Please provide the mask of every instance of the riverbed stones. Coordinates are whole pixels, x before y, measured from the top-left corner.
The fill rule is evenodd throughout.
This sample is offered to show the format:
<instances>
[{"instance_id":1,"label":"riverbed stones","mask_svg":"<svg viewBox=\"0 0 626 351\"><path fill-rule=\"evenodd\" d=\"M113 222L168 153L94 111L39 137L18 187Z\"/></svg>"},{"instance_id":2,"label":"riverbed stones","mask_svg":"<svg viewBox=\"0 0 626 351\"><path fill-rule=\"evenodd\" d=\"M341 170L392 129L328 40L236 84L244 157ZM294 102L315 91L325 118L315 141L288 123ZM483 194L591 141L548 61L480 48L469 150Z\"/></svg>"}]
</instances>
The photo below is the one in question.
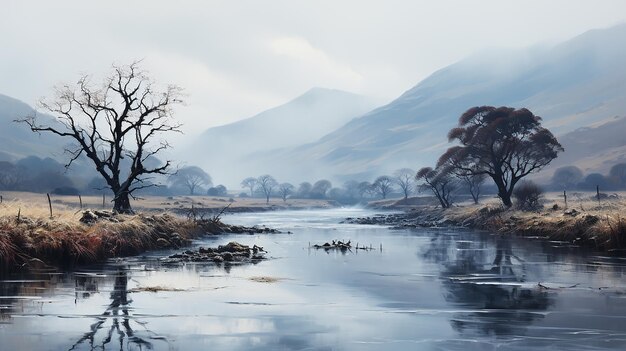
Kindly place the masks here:
<instances>
[{"instance_id":1,"label":"riverbed stones","mask_svg":"<svg viewBox=\"0 0 626 351\"><path fill-rule=\"evenodd\" d=\"M252 247L235 242L230 242L225 245L221 245L216 248L206 247L200 247L197 251L187 250L181 253L174 254L165 259L165 262L171 263L184 262L209 262L211 261L215 263L242 263L251 262L253 263L265 259L264 255L266 252L261 246L253 245Z\"/></svg>"}]
</instances>

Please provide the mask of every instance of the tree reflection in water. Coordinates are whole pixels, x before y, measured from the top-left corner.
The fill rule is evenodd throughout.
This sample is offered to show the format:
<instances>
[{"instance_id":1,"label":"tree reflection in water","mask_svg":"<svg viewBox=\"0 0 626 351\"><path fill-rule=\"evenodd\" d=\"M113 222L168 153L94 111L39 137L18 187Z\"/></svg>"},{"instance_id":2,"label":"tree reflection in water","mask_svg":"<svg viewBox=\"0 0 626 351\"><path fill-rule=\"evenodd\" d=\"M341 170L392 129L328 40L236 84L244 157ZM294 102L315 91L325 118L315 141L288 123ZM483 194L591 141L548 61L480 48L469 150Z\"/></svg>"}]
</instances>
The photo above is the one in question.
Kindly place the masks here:
<instances>
[{"instance_id":1,"label":"tree reflection in water","mask_svg":"<svg viewBox=\"0 0 626 351\"><path fill-rule=\"evenodd\" d=\"M142 337L132 328L131 323L139 324L143 330L149 334L155 334L147 329L145 323L142 323L131 316L129 312L132 301L128 299L128 276L125 270L120 269L115 276L113 289L110 295L111 302L108 307L101 316L96 318L96 322L90 325L90 330L69 348L69 350L77 350L88 344L90 350L104 350L109 343L116 342L119 346L119 350L130 350L136 347L140 350L149 350L153 349L153 344ZM84 284L88 285L93 283L88 279L77 279L77 285Z\"/></svg>"},{"instance_id":2,"label":"tree reflection in water","mask_svg":"<svg viewBox=\"0 0 626 351\"><path fill-rule=\"evenodd\" d=\"M465 334L477 333L485 335L508 335L524 332L525 328L535 321L544 317L544 313L551 304L553 300L549 293L536 285L525 284L527 271L525 262L513 254L511 243L507 238L497 238L494 246L493 241L475 240L457 240L453 237L438 236L432 239L429 248L422 254L425 258L435 261L445 266L441 273L442 284L446 291L444 296L447 301L461 307L468 311L455 313L451 320L452 327L460 333Z\"/></svg>"}]
</instances>

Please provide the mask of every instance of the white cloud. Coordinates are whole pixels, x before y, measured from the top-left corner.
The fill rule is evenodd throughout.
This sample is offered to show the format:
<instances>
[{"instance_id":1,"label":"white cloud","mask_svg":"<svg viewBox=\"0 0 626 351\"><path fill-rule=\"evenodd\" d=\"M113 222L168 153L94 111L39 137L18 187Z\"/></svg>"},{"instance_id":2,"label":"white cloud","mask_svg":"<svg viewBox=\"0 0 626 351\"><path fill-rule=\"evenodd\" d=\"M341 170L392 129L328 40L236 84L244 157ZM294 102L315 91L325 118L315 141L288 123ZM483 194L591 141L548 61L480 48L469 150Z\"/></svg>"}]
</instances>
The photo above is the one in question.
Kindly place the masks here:
<instances>
[{"instance_id":1,"label":"white cloud","mask_svg":"<svg viewBox=\"0 0 626 351\"><path fill-rule=\"evenodd\" d=\"M312 46L306 39L298 37L280 37L270 41L270 46L274 54L285 57L292 60L292 64L297 65L297 69L309 77L322 81L326 80L350 87L355 88L359 86L363 80L363 76L355 71L348 65L342 64L334 60L325 52ZM342 86L330 86L333 87L346 89Z\"/></svg>"},{"instance_id":2,"label":"white cloud","mask_svg":"<svg viewBox=\"0 0 626 351\"><path fill-rule=\"evenodd\" d=\"M189 93L188 104L179 114L190 132L250 116L295 97L314 86L342 89L388 99L396 97L436 70L486 47L525 47L538 42L563 40L592 28L605 27L626 20L626 4L623 0L587 1L583 0L523 1L486 0L479 2L444 0L401 1L323 0L307 1L274 0L270 1L186 1L184 5L168 1L145 0L127 1L122 0L98 1L67 0L62 2L6 0L2 5L3 17L0 23L0 92L33 104L41 96L50 94L52 86L60 82L73 82L82 71L99 75L108 72L111 62L123 63L142 58L157 82L176 82Z\"/></svg>"}]
</instances>

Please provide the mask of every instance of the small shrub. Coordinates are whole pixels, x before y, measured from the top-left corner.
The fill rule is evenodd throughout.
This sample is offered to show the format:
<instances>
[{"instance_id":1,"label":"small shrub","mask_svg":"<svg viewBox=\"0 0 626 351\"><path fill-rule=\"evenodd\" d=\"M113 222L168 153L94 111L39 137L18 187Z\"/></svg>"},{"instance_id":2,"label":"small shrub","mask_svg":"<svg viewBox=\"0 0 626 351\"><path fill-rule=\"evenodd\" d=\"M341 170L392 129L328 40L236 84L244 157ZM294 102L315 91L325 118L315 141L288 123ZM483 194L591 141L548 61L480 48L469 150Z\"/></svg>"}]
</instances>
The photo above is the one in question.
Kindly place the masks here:
<instances>
[{"instance_id":1,"label":"small shrub","mask_svg":"<svg viewBox=\"0 0 626 351\"><path fill-rule=\"evenodd\" d=\"M516 198L517 207L522 210L535 210L541 208L540 201L541 197L543 193L543 189L538 185L531 181L527 181L522 183L518 184L513 192L515 200Z\"/></svg>"}]
</instances>

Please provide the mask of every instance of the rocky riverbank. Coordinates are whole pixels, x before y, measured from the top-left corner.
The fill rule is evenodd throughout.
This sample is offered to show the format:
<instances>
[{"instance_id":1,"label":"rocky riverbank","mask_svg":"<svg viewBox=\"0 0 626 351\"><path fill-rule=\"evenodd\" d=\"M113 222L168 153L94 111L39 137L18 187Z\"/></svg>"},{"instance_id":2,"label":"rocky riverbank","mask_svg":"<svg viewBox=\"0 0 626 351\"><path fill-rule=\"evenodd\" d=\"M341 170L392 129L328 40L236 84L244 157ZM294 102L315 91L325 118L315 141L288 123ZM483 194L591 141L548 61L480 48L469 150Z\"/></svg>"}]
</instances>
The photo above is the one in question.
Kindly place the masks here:
<instances>
[{"instance_id":1,"label":"rocky riverbank","mask_svg":"<svg viewBox=\"0 0 626 351\"><path fill-rule=\"evenodd\" d=\"M575 245L591 247L598 250L626 254L626 222L620 215L624 213L619 206L614 206L584 210L579 210L572 208L564 210L557 206L531 212L505 208L498 206L469 206L446 209L425 206L411 209L403 213L391 214L384 214L362 218L347 218L344 222L357 224L384 225L396 228L464 228L490 231L506 235L516 235L538 237L567 242Z\"/></svg>"},{"instance_id":2,"label":"rocky riverbank","mask_svg":"<svg viewBox=\"0 0 626 351\"><path fill-rule=\"evenodd\" d=\"M206 235L216 235L224 233L251 234L271 234L279 231L265 227L247 227L223 223L217 216L207 219L187 219L169 214L152 214L122 215L107 211L96 211L88 210L74 216L67 214L50 217L32 217L21 215L0 217L0 270L13 270L36 265L67 266L100 262L110 258L137 255L149 250L179 248L189 245L193 239Z\"/></svg>"}]
</instances>

